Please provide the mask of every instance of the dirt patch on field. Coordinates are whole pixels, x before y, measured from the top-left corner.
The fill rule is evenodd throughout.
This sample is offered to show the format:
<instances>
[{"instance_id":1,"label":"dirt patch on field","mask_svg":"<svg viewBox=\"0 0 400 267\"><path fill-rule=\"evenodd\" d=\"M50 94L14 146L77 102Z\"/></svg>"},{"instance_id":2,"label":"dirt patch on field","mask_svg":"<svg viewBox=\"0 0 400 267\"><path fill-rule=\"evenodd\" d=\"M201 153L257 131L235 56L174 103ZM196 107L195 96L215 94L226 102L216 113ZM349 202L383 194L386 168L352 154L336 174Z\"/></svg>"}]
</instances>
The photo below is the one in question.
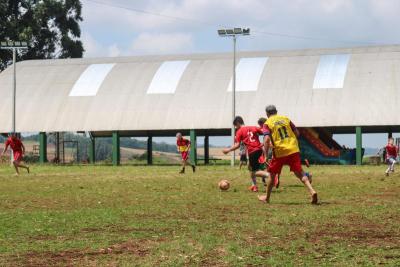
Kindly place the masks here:
<instances>
[{"instance_id":1,"label":"dirt patch on field","mask_svg":"<svg viewBox=\"0 0 400 267\"><path fill-rule=\"evenodd\" d=\"M94 267L96 264L96 260L100 257L111 257L122 254L135 256L136 257L145 257L150 253L150 249L154 241L142 240L130 240L121 243L117 243L108 247L95 250L90 249L76 250L78 249L56 252L31 252L24 255L20 255L18 258L14 258L12 262L25 266L72 266L79 265L79 263L85 262L89 263L92 262Z\"/></svg>"},{"instance_id":2,"label":"dirt patch on field","mask_svg":"<svg viewBox=\"0 0 400 267\"><path fill-rule=\"evenodd\" d=\"M392 229L392 225L385 223L386 219L393 219L393 215L388 215L388 218L384 218L379 222L371 221L363 217L353 215L347 217L342 224L327 224L316 231L308 238L309 241L317 244L325 242L329 243L338 242L345 242L351 245L363 245L371 247L379 247L386 246L391 247L395 246L400 248L398 241L400 238L400 233L394 229Z\"/></svg>"}]
</instances>

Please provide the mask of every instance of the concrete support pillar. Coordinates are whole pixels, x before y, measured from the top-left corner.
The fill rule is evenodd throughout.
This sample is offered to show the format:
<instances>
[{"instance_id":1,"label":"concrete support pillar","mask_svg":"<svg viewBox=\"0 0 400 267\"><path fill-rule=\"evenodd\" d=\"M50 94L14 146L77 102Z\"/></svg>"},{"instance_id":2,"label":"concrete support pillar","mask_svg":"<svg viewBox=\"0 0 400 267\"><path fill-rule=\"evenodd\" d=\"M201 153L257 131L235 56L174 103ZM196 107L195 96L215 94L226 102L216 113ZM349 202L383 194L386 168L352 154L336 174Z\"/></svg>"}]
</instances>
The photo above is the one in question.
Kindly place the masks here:
<instances>
[{"instance_id":1,"label":"concrete support pillar","mask_svg":"<svg viewBox=\"0 0 400 267\"><path fill-rule=\"evenodd\" d=\"M197 140L196 133L194 129L191 129L190 132L190 139L191 143L190 158L191 160L194 165L197 165Z\"/></svg>"},{"instance_id":2,"label":"concrete support pillar","mask_svg":"<svg viewBox=\"0 0 400 267\"><path fill-rule=\"evenodd\" d=\"M153 137L149 136L147 142L147 163L148 165L152 165L153 163L153 155L152 151L153 152L152 142L152 138Z\"/></svg>"},{"instance_id":3,"label":"concrete support pillar","mask_svg":"<svg viewBox=\"0 0 400 267\"><path fill-rule=\"evenodd\" d=\"M94 136L90 136L89 151L88 150L89 158L89 162L92 164L94 164L96 159L95 156L95 138Z\"/></svg>"},{"instance_id":4,"label":"concrete support pillar","mask_svg":"<svg viewBox=\"0 0 400 267\"><path fill-rule=\"evenodd\" d=\"M362 129L359 125L357 128L356 126L356 164L358 165L362 165Z\"/></svg>"},{"instance_id":5,"label":"concrete support pillar","mask_svg":"<svg viewBox=\"0 0 400 267\"><path fill-rule=\"evenodd\" d=\"M120 135L118 131L114 131L112 134L112 163L115 167L116 166L120 165Z\"/></svg>"},{"instance_id":6,"label":"concrete support pillar","mask_svg":"<svg viewBox=\"0 0 400 267\"><path fill-rule=\"evenodd\" d=\"M205 165L208 165L209 163L209 137L207 134L204 138L204 161Z\"/></svg>"},{"instance_id":7,"label":"concrete support pillar","mask_svg":"<svg viewBox=\"0 0 400 267\"><path fill-rule=\"evenodd\" d=\"M47 136L45 132L40 132L39 135L39 161L40 163L44 163L48 161L47 158Z\"/></svg>"}]
</instances>

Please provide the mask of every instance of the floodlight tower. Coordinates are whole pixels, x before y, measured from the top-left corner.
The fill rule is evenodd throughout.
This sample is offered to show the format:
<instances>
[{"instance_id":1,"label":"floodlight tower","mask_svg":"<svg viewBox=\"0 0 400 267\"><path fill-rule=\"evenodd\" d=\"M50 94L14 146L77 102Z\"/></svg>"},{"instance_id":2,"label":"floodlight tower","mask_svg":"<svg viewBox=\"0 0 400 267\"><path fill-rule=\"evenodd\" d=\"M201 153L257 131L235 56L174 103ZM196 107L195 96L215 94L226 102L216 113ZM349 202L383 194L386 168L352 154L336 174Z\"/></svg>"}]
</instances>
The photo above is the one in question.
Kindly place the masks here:
<instances>
[{"instance_id":1,"label":"floodlight tower","mask_svg":"<svg viewBox=\"0 0 400 267\"><path fill-rule=\"evenodd\" d=\"M220 29L217 31L219 36L222 37L231 37L233 41L233 68L232 89L232 119L231 123L232 123L236 115L235 111L236 99L236 41L238 36L243 35L241 36L250 35L250 28L234 28L232 29ZM231 133L231 137L234 143L235 137L235 128L232 124ZM231 166L234 166L235 162L235 152L233 152L232 155L231 162Z\"/></svg>"},{"instance_id":2,"label":"floodlight tower","mask_svg":"<svg viewBox=\"0 0 400 267\"><path fill-rule=\"evenodd\" d=\"M16 133L16 80L16 56L17 50L23 49L27 49L29 47L28 46L27 42L15 41L1 41L0 44L0 49L11 50L12 50L13 54L13 81L12 102L12 133Z\"/></svg>"}]
</instances>

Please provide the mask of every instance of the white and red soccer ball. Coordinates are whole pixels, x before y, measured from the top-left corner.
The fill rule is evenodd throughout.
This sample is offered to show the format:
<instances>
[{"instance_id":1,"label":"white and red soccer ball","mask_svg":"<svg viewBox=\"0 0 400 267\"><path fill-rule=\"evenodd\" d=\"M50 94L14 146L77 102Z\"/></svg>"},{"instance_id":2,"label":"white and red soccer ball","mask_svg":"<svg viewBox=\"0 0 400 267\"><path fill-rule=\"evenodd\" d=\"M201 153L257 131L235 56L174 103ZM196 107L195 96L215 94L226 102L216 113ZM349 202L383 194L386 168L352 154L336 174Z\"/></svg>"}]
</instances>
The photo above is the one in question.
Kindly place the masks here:
<instances>
[{"instance_id":1,"label":"white and red soccer ball","mask_svg":"<svg viewBox=\"0 0 400 267\"><path fill-rule=\"evenodd\" d=\"M229 189L230 188L230 184L228 180L222 180L218 183L218 187L219 187L221 191L225 191Z\"/></svg>"}]
</instances>

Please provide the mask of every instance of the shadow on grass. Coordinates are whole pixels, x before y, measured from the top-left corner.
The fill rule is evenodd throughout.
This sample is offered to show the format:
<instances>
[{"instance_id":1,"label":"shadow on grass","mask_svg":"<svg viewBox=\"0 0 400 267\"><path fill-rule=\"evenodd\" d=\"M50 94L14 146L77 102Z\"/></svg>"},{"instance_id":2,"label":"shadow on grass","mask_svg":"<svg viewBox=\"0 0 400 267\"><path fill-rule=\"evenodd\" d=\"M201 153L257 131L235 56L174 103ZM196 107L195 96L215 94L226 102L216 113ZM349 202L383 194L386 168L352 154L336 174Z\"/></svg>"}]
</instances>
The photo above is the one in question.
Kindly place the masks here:
<instances>
[{"instance_id":1,"label":"shadow on grass","mask_svg":"<svg viewBox=\"0 0 400 267\"><path fill-rule=\"evenodd\" d=\"M275 205L286 206L320 206L326 206L330 205L339 204L339 203L325 201L321 201L316 204L312 204L308 202L278 202L272 203L272 205L277 204Z\"/></svg>"},{"instance_id":2,"label":"shadow on grass","mask_svg":"<svg viewBox=\"0 0 400 267\"><path fill-rule=\"evenodd\" d=\"M299 187L304 188L304 185L302 184L295 184L291 185L286 185L283 187L294 188L301 188Z\"/></svg>"}]
</instances>

